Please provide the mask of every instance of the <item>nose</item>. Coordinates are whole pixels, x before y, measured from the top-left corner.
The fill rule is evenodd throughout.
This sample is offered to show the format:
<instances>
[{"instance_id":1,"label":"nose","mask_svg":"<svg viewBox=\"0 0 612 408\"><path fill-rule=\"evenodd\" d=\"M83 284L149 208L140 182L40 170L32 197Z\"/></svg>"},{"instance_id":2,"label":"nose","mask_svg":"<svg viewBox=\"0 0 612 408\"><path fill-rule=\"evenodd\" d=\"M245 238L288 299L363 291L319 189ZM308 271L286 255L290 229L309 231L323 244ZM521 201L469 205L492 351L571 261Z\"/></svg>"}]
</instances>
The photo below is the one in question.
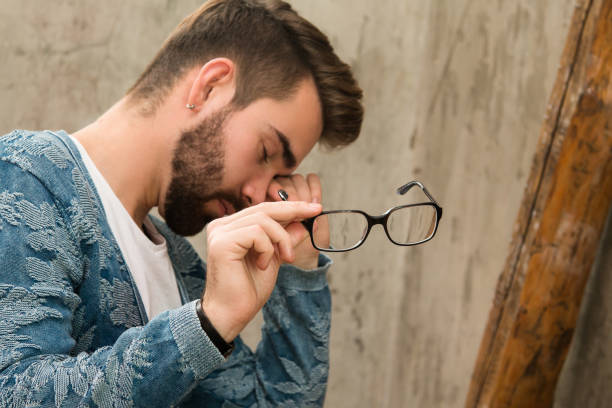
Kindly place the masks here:
<instances>
[{"instance_id":1,"label":"nose","mask_svg":"<svg viewBox=\"0 0 612 408\"><path fill-rule=\"evenodd\" d=\"M274 174L261 174L248 180L243 184L241 192L244 197L249 204L250 205L255 205L265 201L267 193L268 188L273 178Z\"/></svg>"}]
</instances>

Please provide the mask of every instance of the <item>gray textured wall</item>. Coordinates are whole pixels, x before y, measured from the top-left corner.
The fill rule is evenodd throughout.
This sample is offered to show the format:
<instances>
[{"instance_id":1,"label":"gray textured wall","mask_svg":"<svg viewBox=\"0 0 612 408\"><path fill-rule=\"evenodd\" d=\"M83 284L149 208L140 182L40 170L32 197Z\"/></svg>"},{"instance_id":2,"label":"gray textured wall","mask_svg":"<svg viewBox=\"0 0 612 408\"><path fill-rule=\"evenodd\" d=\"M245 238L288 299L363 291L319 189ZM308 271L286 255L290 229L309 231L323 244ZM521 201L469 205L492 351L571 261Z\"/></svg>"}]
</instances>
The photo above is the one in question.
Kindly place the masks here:
<instances>
[{"instance_id":1,"label":"gray textured wall","mask_svg":"<svg viewBox=\"0 0 612 408\"><path fill-rule=\"evenodd\" d=\"M573 0L429 0L376 1L356 0L294 0L293 5L328 34L340 55L352 64L365 92L366 116L362 137L352 146L335 153L317 151L301 166L304 171L318 171L324 183L324 205L328 208L359 208L378 214L396 204L406 202L393 195L394 188L414 178L424 182L446 211L437 238L422 248L401 248L390 245L380 230L374 231L367 244L356 252L334 257L335 265L330 277L333 295L332 366L327 404L331 407L459 407L463 403L498 276L503 263L573 8ZM15 128L76 130L97 117L125 92L179 20L201 3L197 0L53 0L0 0L0 134ZM572 350L570 374L564 373L557 406L578 406L580 391L610 384L611 366L608 336L593 349L581 343ZM589 283L590 306L578 335L601 336L612 324L606 313L612 306L601 289L612 285L605 273L595 274L602 284ZM575 374L600 361L598 383ZM251 343L257 339L257 323L249 327L245 335ZM600 268L611 271L610 257L601 257ZM193 241L203 251L202 237ZM594 315L595 323L585 322Z\"/></svg>"}]
</instances>

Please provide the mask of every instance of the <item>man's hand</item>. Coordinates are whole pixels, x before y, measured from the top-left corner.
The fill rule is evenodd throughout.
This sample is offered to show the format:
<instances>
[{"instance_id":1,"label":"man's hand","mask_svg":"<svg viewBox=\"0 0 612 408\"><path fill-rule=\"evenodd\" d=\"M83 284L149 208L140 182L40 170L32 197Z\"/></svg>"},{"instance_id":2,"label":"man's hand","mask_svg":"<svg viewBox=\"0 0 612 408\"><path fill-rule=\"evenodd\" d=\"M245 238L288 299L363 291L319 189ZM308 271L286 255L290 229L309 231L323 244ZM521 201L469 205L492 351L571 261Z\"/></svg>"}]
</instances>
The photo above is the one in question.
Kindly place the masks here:
<instances>
[{"instance_id":1,"label":"man's hand","mask_svg":"<svg viewBox=\"0 0 612 408\"><path fill-rule=\"evenodd\" d=\"M286 177L278 177L273 180L268 189L268 199L275 201L281 200L278 194L278 190L282 189L287 192L289 201L302 201L314 203L321 203L322 195L321 183L319 177L315 174L309 174L305 177L300 174L296 174ZM318 265L318 257L319 253L312 245L308 231L305 228L301 223L297 222L287 226L287 230L295 234L299 239L296 244L295 249L295 259L292 264L302 269L308 270L315 269Z\"/></svg>"},{"instance_id":2,"label":"man's hand","mask_svg":"<svg viewBox=\"0 0 612 408\"><path fill-rule=\"evenodd\" d=\"M226 341L232 341L263 306L270 296L275 285L279 267L282 262L294 262L296 257L295 245L303 240L302 231L287 227L296 221L314 216L322 211L320 204L301 202L266 202L243 210L232 215L217 219L207 225L207 272L206 287L202 301L202 307L212 324Z\"/></svg>"}]
</instances>

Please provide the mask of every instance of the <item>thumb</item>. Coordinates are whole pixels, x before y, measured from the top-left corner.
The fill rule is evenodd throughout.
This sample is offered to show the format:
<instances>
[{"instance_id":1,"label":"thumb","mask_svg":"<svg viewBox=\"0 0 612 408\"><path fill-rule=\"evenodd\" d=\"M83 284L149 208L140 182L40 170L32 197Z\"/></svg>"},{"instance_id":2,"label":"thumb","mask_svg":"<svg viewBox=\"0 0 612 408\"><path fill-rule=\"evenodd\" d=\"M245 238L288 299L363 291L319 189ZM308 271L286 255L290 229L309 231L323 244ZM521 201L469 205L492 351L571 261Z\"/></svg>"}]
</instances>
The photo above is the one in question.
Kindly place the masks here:
<instances>
[{"instance_id":1,"label":"thumb","mask_svg":"<svg viewBox=\"0 0 612 408\"><path fill-rule=\"evenodd\" d=\"M291 240L292 246L294 247L301 243L306 239L309 238L309 234L305 227L299 222L293 222L285 227L286 231L289 233Z\"/></svg>"}]
</instances>

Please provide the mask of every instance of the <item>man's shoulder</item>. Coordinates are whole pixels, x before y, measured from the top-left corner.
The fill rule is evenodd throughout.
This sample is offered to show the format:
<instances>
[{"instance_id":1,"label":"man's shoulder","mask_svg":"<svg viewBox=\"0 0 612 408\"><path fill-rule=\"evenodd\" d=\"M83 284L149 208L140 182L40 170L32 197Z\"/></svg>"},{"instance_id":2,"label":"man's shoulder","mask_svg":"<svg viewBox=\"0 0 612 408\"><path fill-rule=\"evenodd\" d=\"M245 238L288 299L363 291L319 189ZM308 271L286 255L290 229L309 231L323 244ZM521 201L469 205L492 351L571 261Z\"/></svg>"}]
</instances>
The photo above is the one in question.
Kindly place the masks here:
<instances>
[{"instance_id":1,"label":"man's shoulder","mask_svg":"<svg viewBox=\"0 0 612 408\"><path fill-rule=\"evenodd\" d=\"M0 161L17 165L24 170L32 173L37 176L69 170L76 166L77 158L75 154L76 149L69 136L64 131L46 131L15 130L5 135L0 137Z\"/></svg>"},{"instance_id":2,"label":"man's shoulder","mask_svg":"<svg viewBox=\"0 0 612 408\"><path fill-rule=\"evenodd\" d=\"M10 133L0 137L0 173L5 177L0 177L0 191L12 191L21 192L23 183L32 186L30 192L35 184L39 185L37 196L40 199L52 200L55 204L65 208L79 206L81 211L93 214L97 204L95 200L96 195L88 178L85 167L74 143L66 132L16 130Z\"/></svg>"}]
</instances>

